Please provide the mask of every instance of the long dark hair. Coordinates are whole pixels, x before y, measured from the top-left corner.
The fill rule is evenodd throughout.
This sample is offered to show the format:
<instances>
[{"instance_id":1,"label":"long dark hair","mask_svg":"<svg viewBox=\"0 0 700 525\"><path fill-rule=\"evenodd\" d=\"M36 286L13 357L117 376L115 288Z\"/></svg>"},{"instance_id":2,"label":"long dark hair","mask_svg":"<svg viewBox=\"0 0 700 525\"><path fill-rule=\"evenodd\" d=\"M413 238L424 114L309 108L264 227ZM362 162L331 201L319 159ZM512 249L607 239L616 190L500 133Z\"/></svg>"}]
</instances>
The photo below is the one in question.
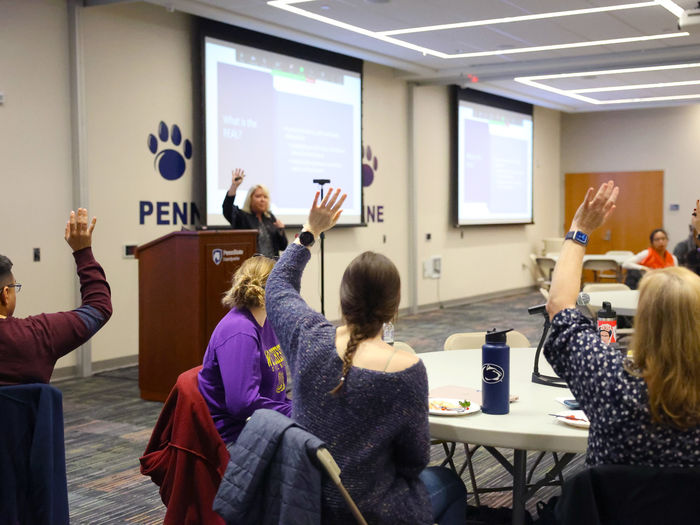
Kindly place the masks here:
<instances>
[{"instance_id":1,"label":"long dark hair","mask_svg":"<svg viewBox=\"0 0 700 525\"><path fill-rule=\"evenodd\" d=\"M395 318L400 301L400 277L396 266L386 256L369 251L361 254L351 261L345 271L341 282L340 293L341 312L351 334L343 357L343 366L341 378L338 385L330 392L334 394L340 391L351 368L354 355L360 342L377 335L383 324Z\"/></svg>"}]
</instances>

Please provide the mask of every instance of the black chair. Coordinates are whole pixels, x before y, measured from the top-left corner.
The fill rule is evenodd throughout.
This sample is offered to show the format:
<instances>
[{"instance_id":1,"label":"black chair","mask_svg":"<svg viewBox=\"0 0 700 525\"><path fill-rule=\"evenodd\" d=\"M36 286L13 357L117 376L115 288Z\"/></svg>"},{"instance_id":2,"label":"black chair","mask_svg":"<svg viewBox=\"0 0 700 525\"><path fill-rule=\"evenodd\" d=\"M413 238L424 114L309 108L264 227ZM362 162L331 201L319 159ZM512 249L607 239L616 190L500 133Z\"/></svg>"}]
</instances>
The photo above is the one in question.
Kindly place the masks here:
<instances>
[{"instance_id":1,"label":"black chair","mask_svg":"<svg viewBox=\"0 0 700 525\"><path fill-rule=\"evenodd\" d=\"M562 494L553 511L558 522L567 525L644 525L700 523L700 468L666 468L618 465L602 465L587 469L566 481L562 490Z\"/></svg>"},{"instance_id":2,"label":"black chair","mask_svg":"<svg viewBox=\"0 0 700 525\"><path fill-rule=\"evenodd\" d=\"M0 387L0 412L2 416L3 428L0 437L0 524L69 525L69 516L61 392L46 383Z\"/></svg>"}]
</instances>

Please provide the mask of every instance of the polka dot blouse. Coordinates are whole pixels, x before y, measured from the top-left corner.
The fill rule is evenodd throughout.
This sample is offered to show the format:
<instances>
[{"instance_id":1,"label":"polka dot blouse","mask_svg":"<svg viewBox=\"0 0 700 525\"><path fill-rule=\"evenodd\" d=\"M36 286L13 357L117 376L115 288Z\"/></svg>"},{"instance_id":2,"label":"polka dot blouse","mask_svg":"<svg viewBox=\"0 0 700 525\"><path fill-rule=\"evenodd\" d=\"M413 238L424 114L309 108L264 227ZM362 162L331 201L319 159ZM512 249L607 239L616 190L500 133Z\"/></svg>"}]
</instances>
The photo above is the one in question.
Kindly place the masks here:
<instances>
[{"instance_id":1,"label":"polka dot blouse","mask_svg":"<svg viewBox=\"0 0 700 525\"><path fill-rule=\"evenodd\" d=\"M683 431L670 427L658 425L651 421L647 388L644 380L629 373L623 365L625 359L621 352L605 344L599 339L593 322L574 309L566 309L554 316L550 334L544 348L544 354L557 374L566 380L571 390L591 422L586 461L589 465L608 464L624 464L666 467L679 467L700 466L700 426Z\"/></svg>"}]
</instances>

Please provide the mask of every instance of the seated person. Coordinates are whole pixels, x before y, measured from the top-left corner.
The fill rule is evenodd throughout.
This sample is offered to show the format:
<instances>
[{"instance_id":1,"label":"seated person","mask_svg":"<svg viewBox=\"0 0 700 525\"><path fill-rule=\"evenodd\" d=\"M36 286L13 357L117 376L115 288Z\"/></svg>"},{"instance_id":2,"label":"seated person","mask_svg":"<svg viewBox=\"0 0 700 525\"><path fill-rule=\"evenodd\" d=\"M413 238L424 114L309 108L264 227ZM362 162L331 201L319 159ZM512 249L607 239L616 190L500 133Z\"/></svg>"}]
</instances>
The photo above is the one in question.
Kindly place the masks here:
<instances>
[{"instance_id":1,"label":"seated person","mask_svg":"<svg viewBox=\"0 0 700 525\"><path fill-rule=\"evenodd\" d=\"M199 389L208 406L216 427L225 443L235 442L247 420L258 408L268 408L290 416L292 408L286 394L287 376L285 359L272 326L266 319L265 298L265 284L274 265L273 260L264 256L255 256L246 260L234 274L232 285L223 298L222 303L231 309L222 319L212 333L203 361L203 367L199 374Z\"/></svg>"},{"instance_id":2,"label":"seated person","mask_svg":"<svg viewBox=\"0 0 700 525\"><path fill-rule=\"evenodd\" d=\"M566 240L554 271L547 309L553 325L543 352L557 374L564 379L590 420L590 427L586 461L589 465L618 464L661 467L687 467L700 466L700 296L700 277L684 268L671 267L650 271L641 279L634 333L630 345L633 357L627 358L600 340L593 322L576 311L575 306L579 285L585 246L572 240ZM611 181L602 185L594 197L592 187L573 218L571 230L590 234L604 223L614 209L618 190Z\"/></svg>"},{"instance_id":3,"label":"seated person","mask_svg":"<svg viewBox=\"0 0 700 525\"><path fill-rule=\"evenodd\" d=\"M650 235L650 247L625 260L623 264L623 268L628 270L625 282L633 289L637 288L639 280L643 273L651 269L656 269L673 266L678 266L678 262L675 256L667 250L668 240L667 233L662 229L654 229Z\"/></svg>"},{"instance_id":4,"label":"seated person","mask_svg":"<svg viewBox=\"0 0 700 525\"><path fill-rule=\"evenodd\" d=\"M417 357L384 343L381 338L382 324L396 318L400 300L400 277L394 264L385 256L370 252L361 253L346 268L340 286L341 310L344 324L336 329L325 317L308 306L299 293L302 273L311 256L309 249L313 241L337 222L345 196L330 190L319 206L317 193L304 230L282 255L268 279L266 294L269 318L288 357L294 381L293 418L326 443L341 469L343 483L367 521L376 524L464 524L466 511L466 489L457 475L445 467L428 467L430 444L428 420L428 387L425 367ZM336 486L326 479L323 486L322 507L324 523L355 523Z\"/></svg>"},{"instance_id":5,"label":"seated person","mask_svg":"<svg viewBox=\"0 0 700 525\"><path fill-rule=\"evenodd\" d=\"M700 201L698 201L691 217L691 222L689 226L689 237L684 241L677 244L673 252L678 261L679 265L684 266L695 272L696 274L700 275L700 219L697 214L697 210L700 205Z\"/></svg>"},{"instance_id":6,"label":"seated person","mask_svg":"<svg viewBox=\"0 0 700 525\"><path fill-rule=\"evenodd\" d=\"M37 315L24 318L13 317L18 293L22 285L16 282L12 272L12 262L5 256L0 255L0 384L48 383L57 360L88 341L108 320L112 315L111 293L102 268L94 258L91 248L92 235L96 222L95 218L88 224L87 209L79 208L77 214L73 210L65 227L64 238L72 250L80 282L81 306L71 311Z\"/></svg>"}]
</instances>

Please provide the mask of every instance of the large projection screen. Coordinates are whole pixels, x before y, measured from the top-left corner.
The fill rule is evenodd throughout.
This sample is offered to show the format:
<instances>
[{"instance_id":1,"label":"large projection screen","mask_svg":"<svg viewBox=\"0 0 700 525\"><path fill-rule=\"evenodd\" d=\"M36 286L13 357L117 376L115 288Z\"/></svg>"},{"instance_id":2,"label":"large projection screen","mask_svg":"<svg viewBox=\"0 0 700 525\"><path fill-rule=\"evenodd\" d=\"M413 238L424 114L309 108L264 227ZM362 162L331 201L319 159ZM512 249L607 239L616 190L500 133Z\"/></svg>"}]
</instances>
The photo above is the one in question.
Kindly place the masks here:
<instances>
[{"instance_id":1,"label":"large projection screen","mask_svg":"<svg viewBox=\"0 0 700 525\"><path fill-rule=\"evenodd\" d=\"M453 132L456 163L453 159L453 213L455 226L507 224L525 224L533 222L533 118L531 105L508 99L468 89L455 89L453 122L456 128Z\"/></svg>"},{"instance_id":2,"label":"large projection screen","mask_svg":"<svg viewBox=\"0 0 700 525\"><path fill-rule=\"evenodd\" d=\"M264 184L270 191L272 212L287 225L302 225L306 220L314 192L320 188L314 179L331 179L324 189L341 187L348 195L339 224L362 225L361 133L362 63L358 60L232 27L230 37L222 38L221 31L214 35L202 32L202 44L206 189L206 223L208 227L227 224L222 214L221 204L231 183L231 172L236 168L245 169L246 177L236 194L235 204L242 207L249 189L256 184Z\"/></svg>"}]
</instances>

